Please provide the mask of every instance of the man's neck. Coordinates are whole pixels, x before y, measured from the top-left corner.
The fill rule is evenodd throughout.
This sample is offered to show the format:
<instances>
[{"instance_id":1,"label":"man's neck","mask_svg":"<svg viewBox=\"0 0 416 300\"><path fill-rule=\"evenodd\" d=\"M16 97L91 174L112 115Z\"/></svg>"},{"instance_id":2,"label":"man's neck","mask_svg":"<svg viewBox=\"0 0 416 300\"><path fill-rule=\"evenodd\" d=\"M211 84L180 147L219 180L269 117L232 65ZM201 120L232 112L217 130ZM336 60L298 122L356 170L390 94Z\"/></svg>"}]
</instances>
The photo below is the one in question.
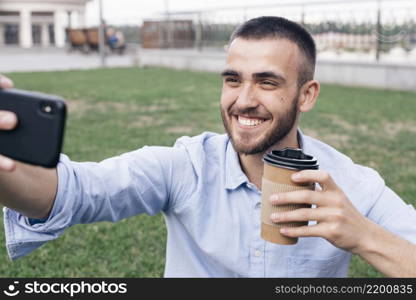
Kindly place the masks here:
<instances>
[{"instance_id":1,"label":"man's neck","mask_svg":"<svg viewBox=\"0 0 416 300\"><path fill-rule=\"evenodd\" d=\"M260 153L251 155L239 154L239 158L242 169L248 178L250 182L254 183L261 190L261 180L263 173L263 162L262 160L264 153ZM286 137L265 151L269 151L273 149L282 149L286 147L300 148L297 133L297 127L295 127Z\"/></svg>"}]
</instances>

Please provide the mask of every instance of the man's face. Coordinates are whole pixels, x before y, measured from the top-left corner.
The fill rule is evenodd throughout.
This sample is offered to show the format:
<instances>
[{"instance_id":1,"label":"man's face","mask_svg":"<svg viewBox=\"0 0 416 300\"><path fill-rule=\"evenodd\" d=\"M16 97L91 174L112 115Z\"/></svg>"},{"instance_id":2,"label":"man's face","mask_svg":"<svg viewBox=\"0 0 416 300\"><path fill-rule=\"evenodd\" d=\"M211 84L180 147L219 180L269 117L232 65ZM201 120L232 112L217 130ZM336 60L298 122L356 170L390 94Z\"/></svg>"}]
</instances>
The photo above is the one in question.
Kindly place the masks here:
<instances>
[{"instance_id":1,"label":"man's face","mask_svg":"<svg viewBox=\"0 0 416 300\"><path fill-rule=\"evenodd\" d=\"M299 61L301 58L297 45L285 39L271 39L251 40L236 38L229 47L225 70L222 74L223 78L223 85L221 99L221 113L225 128L230 137L236 152L244 154L251 154L262 153L285 137L294 126L298 113L297 105L299 94L297 82Z\"/></svg>"}]
</instances>

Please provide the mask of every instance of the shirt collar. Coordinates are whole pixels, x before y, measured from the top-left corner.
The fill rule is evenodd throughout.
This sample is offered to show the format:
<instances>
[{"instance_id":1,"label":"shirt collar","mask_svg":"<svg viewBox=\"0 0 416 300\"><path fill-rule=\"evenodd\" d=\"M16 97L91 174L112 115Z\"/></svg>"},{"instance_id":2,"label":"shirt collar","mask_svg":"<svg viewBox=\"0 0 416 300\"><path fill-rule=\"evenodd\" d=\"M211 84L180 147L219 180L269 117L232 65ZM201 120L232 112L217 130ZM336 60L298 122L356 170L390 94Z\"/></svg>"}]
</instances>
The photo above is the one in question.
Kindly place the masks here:
<instances>
[{"instance_id":1,"label":"shirt collar","mask_svg":"<svg viewBox=\"0 0 416 300\"><path fill-rule=\"evenodd\" d=\"M233 146L230 139L228 139L226 150L225 165L225 188L231 190L235 189L241 185L241 184L248 183L248 179L246 175L243 171L241 167L238 155ZM300 129L297 129L298 142L301 149L304 150L304 141L303 134Z\"/></svg>"},{"instance_id":2,"label":"shirt collar","mask_svg":"<svg viewBox=\"0 0 416 300\"><path fill-rule=\"evenodd\" d=\"M241 184L249 182L246 174L242 170L239 159L238 155L233 146L230 139L228 139L226 150L225 165L225 188L233 190L240 186Z\"/></svg>"},{"instance_id":3,"label":"shirt collar","mask_svg":"<svg viewBox=\"0 0 416 300\"><path fill-rule=\"evenodd\" d=\"M305 152L305 146L304 135L302 131L298 128L297 131L297 137L300 149L302 149L303 152Z\"/></svg>"}]
</instances>

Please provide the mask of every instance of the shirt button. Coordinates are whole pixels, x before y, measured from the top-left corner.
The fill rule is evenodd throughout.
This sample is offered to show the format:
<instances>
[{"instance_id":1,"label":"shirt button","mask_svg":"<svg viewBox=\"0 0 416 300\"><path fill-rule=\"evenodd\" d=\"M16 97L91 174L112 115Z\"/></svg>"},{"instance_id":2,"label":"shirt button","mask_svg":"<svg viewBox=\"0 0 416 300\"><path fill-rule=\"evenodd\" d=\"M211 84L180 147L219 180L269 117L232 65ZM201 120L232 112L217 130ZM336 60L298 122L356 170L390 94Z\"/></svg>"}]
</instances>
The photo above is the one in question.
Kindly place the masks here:
<instances>
[{"instance_id":1,"label":"shirt button","mask_svg":"<svg viewBox=\"0 0 416 300\"><path fill-rule=\"evenodd\" d=\"M256 203L255 206L256 209L259 209L261 207L261 203Z\"/></svg>"},{"instance_id":2,"label":"shirt button","mask_svg":"<svg viewBox=\"0 0 416 300\"><path fill-rule=\"evenodd\" d=\"M254 253L255 257L260 257L262 254L263 253L259 250L255 250L255 251Z\"/></svg>"}]
</instances>

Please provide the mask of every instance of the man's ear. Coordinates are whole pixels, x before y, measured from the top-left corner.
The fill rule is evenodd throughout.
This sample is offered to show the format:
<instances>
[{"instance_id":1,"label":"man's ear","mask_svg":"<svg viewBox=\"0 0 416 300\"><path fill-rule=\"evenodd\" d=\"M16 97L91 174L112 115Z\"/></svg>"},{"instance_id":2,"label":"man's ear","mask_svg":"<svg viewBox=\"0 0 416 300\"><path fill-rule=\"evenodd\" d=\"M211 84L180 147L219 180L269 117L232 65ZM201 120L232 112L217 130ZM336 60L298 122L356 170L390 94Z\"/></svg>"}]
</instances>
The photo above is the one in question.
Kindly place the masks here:
<instances>
[{"instance_id":1,"label":"man's ear","mask_svg":"<svg viewBox=\"0 0 416 300\"><path fill-rule=\"evenodd\" d=\"M303 84L300 91L299 100L299 107L298 107L301 112L306 112L311 110L314 106L317 100L319 93L320 89L320 85L318 81L314 80L311 80Z\"/></svg>"}]
</instances>

